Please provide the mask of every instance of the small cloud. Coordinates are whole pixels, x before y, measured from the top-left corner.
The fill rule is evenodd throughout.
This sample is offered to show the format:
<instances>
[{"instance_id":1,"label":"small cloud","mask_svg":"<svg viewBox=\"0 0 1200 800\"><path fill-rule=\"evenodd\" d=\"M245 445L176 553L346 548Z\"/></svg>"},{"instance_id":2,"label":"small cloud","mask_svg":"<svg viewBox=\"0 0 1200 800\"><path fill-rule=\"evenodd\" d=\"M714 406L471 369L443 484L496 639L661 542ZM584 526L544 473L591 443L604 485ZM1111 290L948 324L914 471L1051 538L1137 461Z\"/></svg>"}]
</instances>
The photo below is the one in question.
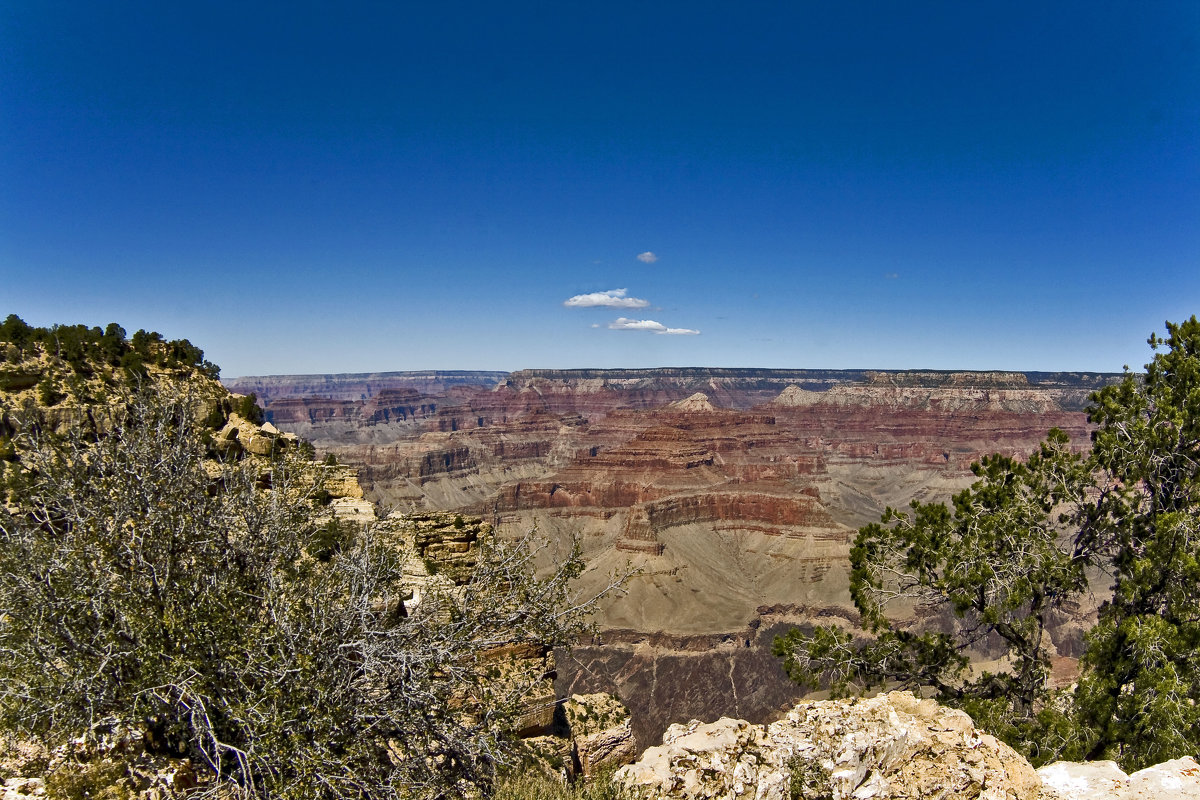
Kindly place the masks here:
<instances>
[{"instance_id":1,"label":"small cloud","mask_svg":"<svg viewBox=\"0 0 1200 800\"><path fill-rule=\"evenodd\" d=\"M640 261L647 264L655 263L659 259L657 255L650 251L646 251L637 255L636 258Z\"/></svg>"},{"instance_id":2,"label":"small cloud","mask_svg":"<svg viewBox=\"0 0 1200 800\"><path fill-rule=\"evenodd\" d=\"M618 330L639 330L662 331L667 327L656 321L650 320L634 320L621 317L607 325L609 329Z\"/></svg>"},{"instance_id":3,"label":"small cloud","mask_svg":"<svg viewBox=\"0 0 1200 800\"><path fill-rule=\"evenodd\" d=\"M563 306L576 308L595 307L632 308L643 308L648 306L649 302L643 299L627 296L627 289L622 288L600 292L596 292L574 296L564 301Z\"/></svg>"},{"instance_id":4,"label":"small cloud","mask_svg":"<svg viewBox=\"0 0 1200 800\"><path fill-rule=\"evenodd\" d=\"M608 328L614 330L642 330L661 335L698 335L701 331L684 328L670 328L654 320L633 320L622 317L608 324Z\"/></svg>"},{"instance_id":5,"label":"small cloud","mask_svg":"<svg viewBox=\"0 0 1200 800\"><path fill-rule=\"evenodd\" d=\"M900 277L898 273L894 272L890 272L885 274L884 278L891 280L897 279Z\"/></svg>"}]
</instances>

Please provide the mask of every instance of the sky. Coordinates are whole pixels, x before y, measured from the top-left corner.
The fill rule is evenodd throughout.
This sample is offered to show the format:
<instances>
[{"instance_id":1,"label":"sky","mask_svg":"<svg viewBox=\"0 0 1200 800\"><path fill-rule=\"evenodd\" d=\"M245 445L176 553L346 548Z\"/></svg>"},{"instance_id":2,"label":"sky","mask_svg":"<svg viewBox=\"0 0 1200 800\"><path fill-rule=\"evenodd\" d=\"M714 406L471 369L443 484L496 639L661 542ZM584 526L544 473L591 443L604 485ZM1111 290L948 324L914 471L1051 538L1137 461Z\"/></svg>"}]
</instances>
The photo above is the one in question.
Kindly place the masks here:
<instances>
[{"instance_id":1,"label":"sky","mask_svg":"<svg viewBox=\"0 0 1200 800\"><path fill-rule=\"evenodd\" d=\"M0 5L0 309L38 325L119 323L193 341L227 376L407 370L674 366L1118 371L1148 361L1147 335L1200 311L1200 2L773 2L437 3L73 2L10 0Z\"/></svg>"}]
</instances>

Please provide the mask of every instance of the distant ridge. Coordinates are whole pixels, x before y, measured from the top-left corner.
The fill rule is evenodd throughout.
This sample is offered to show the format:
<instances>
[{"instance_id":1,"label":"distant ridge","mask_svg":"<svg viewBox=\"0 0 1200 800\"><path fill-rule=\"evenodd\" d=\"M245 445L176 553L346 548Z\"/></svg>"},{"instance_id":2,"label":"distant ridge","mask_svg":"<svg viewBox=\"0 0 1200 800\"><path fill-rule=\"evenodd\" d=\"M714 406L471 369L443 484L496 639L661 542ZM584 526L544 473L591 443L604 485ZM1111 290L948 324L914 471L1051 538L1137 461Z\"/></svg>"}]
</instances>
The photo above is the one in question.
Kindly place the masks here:
<instances>
[{"instance_id":1,"label":"distant ridge","mask_svg":"<svg viewBox=\"0 0 1200 800\"><path fill-rule=\"evenodd\" d=\"M800 382L865 383L885 382L890 376L897 385L924 385L928 386L961 385L979 386L1020 385L1058 386L1066 388L1098 388L1121 379L1123 373L1078 371L955 370L903 369L716 368L701 367L660 367L656 368L632 368L525 369L506 374L510 382L519 382L534 379L561 380L627 380L665 378L715 378L793 380Z\"/></svg>"},{"instance_id":2,"label":"distant ridge","mask_svg":"<svg viewBox=\"0 0 1200 800\"><path fill-rule=\"evenodd\" d=\"M221 380L230 391L241 394L255 394L262 405L283 397L320 397L343 400L363 400L386 388L411 388L424 392L443 392L453 386L492 386L503 381L510 373L502 371L422 370L418 371L247 376Z\"/></svg>"},{"instance_id":3,"label":"distant ridge","mask_svg":"<svg viewBox=\"0 0 1200 800\"><path fill-rule=\"evenodd\" d=\"M970 370L800 369L692 367L626 368L530 369L515 371L432 370L318 374L246 376L222 380L228 390L242 394L255 394L262 405L285 397L318 397L339 400L365 400L385 389L407 388L426 394L441 394L453 387L533 386L545 382L602 384L606 382L652 386L666 384L686 386L690 394L714 383L778 394L786 385L797 385L811 391L824 391L840 385L892 384L897 386L1002 388L1007 387L1061 388L1086 393L1121 379L1122 373Z\"/></svg>"}]
</instances>

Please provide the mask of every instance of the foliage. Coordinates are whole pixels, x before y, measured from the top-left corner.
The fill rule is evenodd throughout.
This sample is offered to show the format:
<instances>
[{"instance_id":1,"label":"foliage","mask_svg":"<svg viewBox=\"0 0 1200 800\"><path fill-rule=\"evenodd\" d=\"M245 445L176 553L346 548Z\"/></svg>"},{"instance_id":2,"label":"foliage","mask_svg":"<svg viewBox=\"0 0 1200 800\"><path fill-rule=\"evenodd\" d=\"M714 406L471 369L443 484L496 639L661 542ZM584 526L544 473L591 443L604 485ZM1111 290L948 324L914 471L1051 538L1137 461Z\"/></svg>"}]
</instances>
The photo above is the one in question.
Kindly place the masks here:
<instances>
[{"instance_id":1,"label":"foliage","mask_svg":"<svg viewBox=\"0 0 1200 800\"><path fill-rule=\"evenodd\" d=\"M1099 623L1089 634L1084 676L1077 695L1083 721L1096 735L1089 757L1116 758L1130 768L1140 768L1200 748L1200 665L1195 657L1200 648L1200 324L1194 316L1181 324L1167 323L1167 339L1151 336L1148 344L1156 351L1143 376L1128 374L1121 383L1096 393L1089 416L1099 426L1091 450L1097 466L1110 476L1119 489L1109 494L1105 510L1111 526L1112 566L1115 578L1112 599L1102 607Z\"/></svg>"},{"instance_id":2,"label":"foliage","mask_svg":"<svg viewBox=\"0 0 1200 800\"><path fill-rule=\"evenodd\" d=\"M795 630L776 640L775 652L784 657L785 668L796 681L813 686L823 682L842 692L850 686L934 687L941 701L960 707L973 706L1018 728L1034 728L1047 696L1048 657L1042 645L1045 628L1057 610L1086 588L1085 570L1096 554L1062 535L1079 519L1090 476L1082 457L1070 451L1067 436L1056 429L1026 463L995 454L972 467L979 481L953 497L952 510L943 503L912 503L909 513L889 508L879 522L861 528L851 553L851 595L874 638L860 643L849 633L833 628L818 628L809 635ZM892 625L885 611L902 603L937 621L935 629L907 629ZM967 651L998 647L1008 668L969 675Z\"/></svg>"},{"instance_id":3,"label":"foliage","mask_svg":"<svg viewBox=\"0 0 1200 800\"><path fill-rule=\"evenodd\" d=\"M532 769L511 773L498 783L491 800L621 800L627 796L611 779L613 770L604 771L589 780L568 784L559 779Z\"/></svg>"},{"instance_id":4,"label":"foliage","mask_svg":"<svg viewBox=\"0 0 1200 800\"><path fill-rule=\"evenodd\" d=\"M165 369L195 369L213 378L219 375L219 367L204 359L203 351L185 339L167 341L160 333L139 330L127 342L125 329L116 323L109 323L105 329L83 325L55 325L49 328L30 326L13 313L0 324L0 343L8 343L15 347L18 358L36 346L65 363L77 374L92 375L97 365L121 366L129 376L144 374L145 365L154 364Z\"/></svg>"},{"instance_id":5,"label":"foliage","mask_svg":"<svg viewBox=\"0 0 1200 800\"><path fill-rule=\"evenodd\" d=\"M831 784L831 773L824 765L817 761L799 756L795 756L788 761L789 773L789 789L788 794L789 800L805 800L805 798L816 798L816 800L832 800L832 796L828 791Z\"/></svg>"},{"instance_id":6,"label":"foliage","mask_svg":"<svg viewBox=\"0 0 1200 800\"><path fill-rule=\"evenodd\" d=\"M569 583L582 567L576 550L545 580L530 576L539 549L531 541L486 544L471 582L459 588L430 586L415 608L406 609L405 552L385 527L337 528L337 542L309 557L302 543L322 543L309 496L312 470L291 451L265 465L252 459L230 464L207 463L192 399L160 392L129 396L107 436L49 436L28 425L19 432L22 467L14 479L19 508L0 508L0 609L23 609L0 617L0 727L57 743L117 720L139 728L156 752L189 756L213 775L207 792L224 796L233 786L245 797L314 798L449 796L488 782L513 749L508 731L543 672L536 662L512 668L504 681L487 680L496 653L512 647L543 648L571 641L582 631L585 605L572 604Z\"/></svg>"},{"instance_id":7,"label":"foliage","mask_svg":"<svg viewBox=\"0 0 1200 800\"><path fill-rule=\"evenodd\" d=\"M45 777L46 796L51 800L134 800L138 794L131 789L125 766L118 761L106 760L97 760L84 763L65 763Z\"/></svg>"},{"instance_id":8,"label":"foliage","mask_svg":"<svg viewBox=\"0 0 1200 800\"><path fill-rule=\"evenodd\" d=\"M912 503L910 513L888 509L880 522L861 528L852 551L851 595L873 637L862 640L832 627L778 637L774 647L792 678L809 685L828 684L837 691L881 684L933 688L942 701L967 710L981 724L1040 763L1060 757L1114 758L1130 770L1195 751L1200 745L1200 620L1200 325L1194 317L1181 324L1167 323L1168 338L1149 338L1156 353L1144 376L1132 374L1093 395L1088 418L1097 425L1088 457L1071 454L1065 435L1055 430L1026 463L994 455L973 468L980 481L953 498L953 505ZM1102 606L1098 624L1089 632L1081 681L1073 698L1054 698L1049 691L1044 634L1059 610L1087 589L1085 570L1097 566L1115 576L1112 598ZM965 652L999 642L1005 666L995 673L970 674ZM887 608L905 602L941 626L902 629L887 618Z\"/></svg>"},{"instance_id":9,"label":"foliage","mask_svg":"<svg viewBox=\"0 0 1200 800\"><path fill-rule=\"evenodd\" d=\"M255 424L263 424L265 417L263 409L258 405L256 394L252 393L251 394L242 396L235 396L233 404L233 411L246 420Z\"/></svg>"}]
</instances>

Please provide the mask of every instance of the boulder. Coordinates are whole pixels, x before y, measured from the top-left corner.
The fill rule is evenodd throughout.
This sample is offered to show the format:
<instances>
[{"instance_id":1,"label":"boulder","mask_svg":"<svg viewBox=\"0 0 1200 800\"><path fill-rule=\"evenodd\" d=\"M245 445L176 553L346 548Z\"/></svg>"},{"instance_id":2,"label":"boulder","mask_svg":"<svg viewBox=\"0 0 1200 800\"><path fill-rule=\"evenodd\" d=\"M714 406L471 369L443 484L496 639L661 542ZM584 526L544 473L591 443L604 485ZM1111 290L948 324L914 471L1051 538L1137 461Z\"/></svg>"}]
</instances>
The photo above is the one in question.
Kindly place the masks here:
<instances>
[{"instance_id":1,"label":"boulder","mask_svg":"<svg viewBox=\"0 0 1200 800\"><path fill-rule=\"evenodd\" d=\"M1130 800L1145 798L1154 798L1158 800L1200 800L1200 765L1191 757L1184 757L1155 765L1133 773L1129 778L1128 791Z\"/></svg>"},{"instance_id":2,"label":"boulder","mask_svg":"<svg viewBox=\"0 0 1200 800\"><path fill-rule=\"evenodd\" d=\"M1083 763L1067 762L1055 762L1036 770L1043 784L1043 800L1073 800L1087 798L1091 800L1116 800L1125 796L1129 776L1113 761L1096 761Z\"/></svg>"},{"instance_id":3,"label":"boulder","mask_svg":"<svg viewBox=\"0 0 1200 800\"><path fill-rule=\"evenodd\" d=\"M607 692L583 695L574 695L562 704L563 712L574 744L575 758L581 775L586 779L594 777L605 769L631 763L636 758L636 744L632 733L629 710L618 700Z\"/></svg>"},{"instance_id":4,"label":"boulder","mask_svg":"<svg viewBox=\"0 0 1200 800\"><path fill-rule=\"evenodd\" d=\"M1088 762L1084 763L1056 762L1037 770L1044 787L1041 800L1200 800L1200 765L1190 756L1155 765L1127 776L1113 761Z\"/></svg>"},{"instance_id":5,"label":"boulder","mask_svg":"<svg viewBox=\"0 0 1200 800\"><path fill-rule=\"evenodd\" d=\"M910 692L895 692L869 699L801 702L781 720L766 727L726 718L713 722L670 726L661 746L648 749L639 761L617 771L613 781L640 797L782 800L790 798L852 798L1022 800L1038 797L1041 781L1027 761L1009 747L975 728L968 715L913 696Z\"/></svg>"}]
</instances>

